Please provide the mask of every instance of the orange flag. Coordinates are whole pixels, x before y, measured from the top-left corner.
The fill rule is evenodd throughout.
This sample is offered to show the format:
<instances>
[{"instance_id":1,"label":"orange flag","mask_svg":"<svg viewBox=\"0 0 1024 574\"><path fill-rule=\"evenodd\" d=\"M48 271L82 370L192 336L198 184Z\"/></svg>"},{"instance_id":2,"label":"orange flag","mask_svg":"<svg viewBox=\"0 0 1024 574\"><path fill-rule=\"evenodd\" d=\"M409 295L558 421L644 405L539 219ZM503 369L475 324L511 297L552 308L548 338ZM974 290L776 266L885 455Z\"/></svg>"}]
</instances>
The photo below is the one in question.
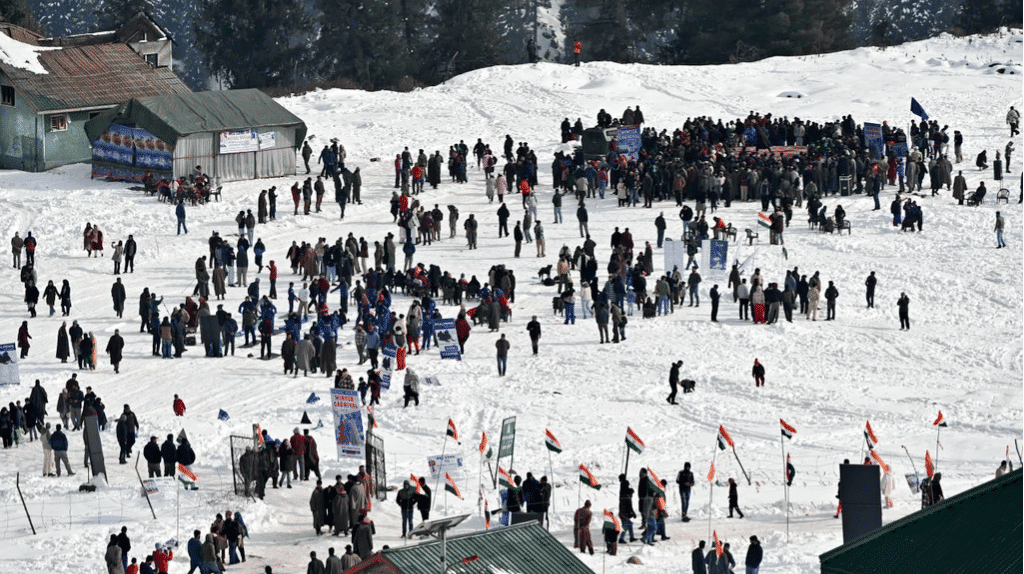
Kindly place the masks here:
<instances>
[{"instance_id":1,"label":"orange flag","mask_svg":"<svg viewBox=\"0 0 1024 574\"><path fill-rule=\"evenodd\" d=\"M712 461L711 465L707 478L709 482L713 482L715 474L715 467L713 462Z\"/></svg>"},{"instance_id":2,"label":"orange flag","mask_svg":"<svg viewBox=\"0 0 1024 574\"><path fill-rule=\"evenodd\" d=\"M935 473L934 464L930 456L930 452L926 451L925 462L925 466L926 472L928 477L933 477Z\"/></svg>"}]
</instances>

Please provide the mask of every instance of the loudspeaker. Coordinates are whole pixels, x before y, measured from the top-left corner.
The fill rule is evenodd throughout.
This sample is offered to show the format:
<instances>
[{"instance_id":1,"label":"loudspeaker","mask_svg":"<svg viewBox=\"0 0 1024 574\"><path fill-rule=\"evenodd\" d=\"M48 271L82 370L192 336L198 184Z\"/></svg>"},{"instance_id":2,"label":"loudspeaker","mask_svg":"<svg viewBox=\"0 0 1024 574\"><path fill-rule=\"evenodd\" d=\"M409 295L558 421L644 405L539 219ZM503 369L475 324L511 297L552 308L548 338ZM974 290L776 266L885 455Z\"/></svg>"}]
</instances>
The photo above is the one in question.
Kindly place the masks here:
<instances>
[{"instance_id":1,"label":"loudspeaker","mask_svg":"<svg viewBox=\"0 0 1024 574\"><path fill-rule=\"evenodd\" d=\"M882 526L882 498L880 484L880 468L875 465L840 465L840 501L842 505L842 512L844 545L877 529Z\"/></svg>"}]
</instances>

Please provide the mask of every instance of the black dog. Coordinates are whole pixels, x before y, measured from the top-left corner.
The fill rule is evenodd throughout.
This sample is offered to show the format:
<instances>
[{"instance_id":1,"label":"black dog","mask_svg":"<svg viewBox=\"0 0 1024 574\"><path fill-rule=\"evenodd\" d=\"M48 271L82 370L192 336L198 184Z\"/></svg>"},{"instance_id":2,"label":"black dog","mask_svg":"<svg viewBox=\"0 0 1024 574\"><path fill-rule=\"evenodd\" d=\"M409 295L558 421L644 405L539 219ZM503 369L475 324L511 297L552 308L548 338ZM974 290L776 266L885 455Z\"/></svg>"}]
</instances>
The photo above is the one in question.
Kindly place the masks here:
<instances>
[{"instance_id":1,"label":"black dog","mask_svg":"<svg viewBox=\"0 0 1024 574\"><path fill-rule=\"evenodd\" d=\"M552 297L553 314L558 315L562 315L564 308L564 301L560 296Z\"/></svg>"},{"instance_id":2,"label":"black dog","mask_svg":"<svg viewBox=\"0 0 1024 574\"><path fill-rule=\"evenodd\" d=\"M684 393L689 393L695 391L695 381L691 380L682 380L681 385Z\"/></svg>"},{"instance_id":3,"label":"black dog","mask_svg":"<svg viewBox=\"0 0 1024 574\"><path fill-rule=\"evenodd\" d=\"M541 268L538 272L538 278L542 280L546 277L550 278L551 270L553 265L548 265Z\"/></svg>"}]
</instances>

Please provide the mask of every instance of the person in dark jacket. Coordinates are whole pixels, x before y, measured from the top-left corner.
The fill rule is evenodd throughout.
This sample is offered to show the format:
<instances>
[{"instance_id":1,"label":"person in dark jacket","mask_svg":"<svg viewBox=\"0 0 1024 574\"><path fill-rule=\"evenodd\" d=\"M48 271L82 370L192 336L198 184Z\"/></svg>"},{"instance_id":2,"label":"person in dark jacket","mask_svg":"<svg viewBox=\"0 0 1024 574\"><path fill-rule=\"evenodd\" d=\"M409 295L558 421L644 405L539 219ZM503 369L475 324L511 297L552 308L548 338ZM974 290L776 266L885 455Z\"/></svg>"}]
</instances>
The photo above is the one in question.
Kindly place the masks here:
<instances>
[{"instance_id":1,"label":"person in dark jacket","mask_svg":"<svg viewBox=\"0 0 1024 574\"><path fill-rule=\"evenodd\" d=\"M428 486L425 477L419 477L418 480L419 484L419 488L421 492L415 495L415 500L416 506L421 515L421 519L424 521L428 520L432 501L432 495L431 490Z\"/></svg>"},{"instance_id":2,"label":"person in dark jacket","mask_svg":"<svg viewBox=\"0 0 1024 574\"><path fill-rule=\"evenodd\" d=\"M701 540L697 548L692 551L691 556L692 568L693 574L707 574L706 565L704 559L704 554L703 550L706 545L705 541Z\"/></svg>"},{"instance_id":3,"label":"person in dark jacket","mask_svg":"<svg viewBox=\"0 0 1024 574\"><path fill-rule=\"evenodd\" d=\"M759 567L763 557L763 550L757 537L752 535L750 538L750 545L748 548L745 560L746 570L746 574L758 574Z\"/></svg>"},{"instance_id":4,"label":"person in dark jacket","mask_svg":"<svg viewBox=\"0 0 1024 574\"><path fill-rule=\"evenodd\" d=\"M541 335L541 324L537 321L537 317L535 314L529 324L528 322L527 329L531 342L533 354L535 357L538 353L538 346Z\"/></svg>"},{"instance_id":5,"label":"person in dark jacket","mask_svg":"<svg viewBox=\"0 0 1024 574\"><path fill-rule=\"evenodd\" d=\"M755 380L755 386L760 387L764 385L765 370L762 364L755 357L754 365L752 369L752 375Z\"/></svg>"},{"instance_id":6,"label":"person in dark jacket","mask_svg":"<svg viewBox=\"0 0 1024 574\"><path fill-rule=\"evenodd\" d=\"M744 515L738 506L738 486L734 478L729 478L729 493L728 497L729 501L729 517L733 518L733 511L737 512L741 520L744 516Z\"/></svg>"},{"instance_id":7,"label":"person in dark jacket","mask_svg":"<svg viewBox=\"0 0 1024 574\"><path fill-rule=\"evenodd\" d=\"M146 445L143 450L143 457L147 462L148 474L148 478L161 477L161 453L159 444L156 436L152 436Z\"/></svg>"},{"instance_id":8,"label":"person in dark jacket","mask_svg":"<svg viewBox=\"0 0 1024 574\"><path fill-rule=\"evenodd\" d=\"M680 360L672 364L669 375L670 393L667 398L667 402L673 405L678 404L676 401L677 391L679 380L679 371L684 361Z\"/></svg>"},{"instance_id":9,"label":"person in dark jacket","mask_svg":"<svg viewBox=\"0 0 1024 574\"><path fill-rule=\"evenodd\" d=\"M827 302L827 312L826 321L835 320L835 304L839 294L838 290L834 285L834 281L829 281L829 285L824 294Z\"/></svg>"},{"instance_id":10,"label":"person in dark jacket","mask_svg":"<svg viewBox=\"0 0 1024 574\"><path fill-rule=\"evenodd\" d=\"M175 476L176 470L175 466L176 462L176 449L172 434L168 434L166 441L160 446L160 452L164 467L163 476Z\"/></svg>"},{"instance_id":11,"label":"person in dark jacket","mask_svg":"<svg viewBox=\"0 0 1024 574\"><path fill-rule=\"evenodd\" d=\"M677 481L681 503L681 514L683 522L689 522L688 509L692 486L695 484L694 476L691 470L691 464L688 462L684 462L684 469L678 473L676 483Z\"/></svg>"},{"instance_id":12,"label":"person in dark jacket","mask_svg":"<svg viewBox=\"0 0 1024 574\"><path fill-rule=\"evenodd\" d=\"M119 373L119 365L122 359L122 355L124 346L124 340L119 334L119 329L115 329L115 333L109 338L105 351L110 357L110 361L114 369L114 373Z\"/></svg>"}]
</instances>

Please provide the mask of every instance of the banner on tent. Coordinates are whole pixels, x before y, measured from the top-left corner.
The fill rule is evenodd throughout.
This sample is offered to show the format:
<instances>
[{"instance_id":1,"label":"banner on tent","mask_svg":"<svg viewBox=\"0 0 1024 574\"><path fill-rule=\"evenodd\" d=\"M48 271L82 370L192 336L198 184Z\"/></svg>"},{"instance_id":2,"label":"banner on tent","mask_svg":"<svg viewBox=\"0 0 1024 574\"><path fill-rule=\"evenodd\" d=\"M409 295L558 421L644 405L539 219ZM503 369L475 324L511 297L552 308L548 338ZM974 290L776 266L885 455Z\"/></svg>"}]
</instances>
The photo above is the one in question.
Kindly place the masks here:
<instances>
[{"instance_id":1,"label":"banner on tent","mask_svg":"<svg viewBox=\"0 0 1024 574\"><path fill-rule=\"evenodd\" d=\"M637 161L639 152L642 147L642 143L640 126L630 126L626 127L618 127L617 145L618 153L624 156L630 161Z\"/></svg>"},{"instance_id":2,"label":"banner on tent","mask_svg":"<svg viewBox=\"0 0 1024 574\"><path fill-rule=\"evenodd\" d=\"M276 148L276 132L272 131L262 132L258 133L258 148L260 151Z\"/></svg>"},{"instance_id":3,"label":"banner on tent","mask_svg":"<svg viewBox=\"0 0 1024 574\"><path fill-rule=\"evenodd\" d=\"M20 379L18 365L19 357L15 342L6 344L0 344L0 386L13 385L20 385Z\"/></svg>"},{"instance_id":4,"label":"banner on tent","mask_svg":"<svg viewBox=\"0 0 1024 574\"><path fill-rule=\"evenodd\" d=\"M359 398L357 390L339 389L331 389L332 405L334 416L336 445L339 458L364 458L364 449L365 439Z\"/></svg>"},{"instance_id":5,"label":"banner on tent","mask_svg":"<svg viewBox=\"0 0 1024 574\"><path fill-rule=\"evenodd\" d=\"M439 346L441 359L450 359L461 360L461 353L459 348L455 326L455 320L452 318L433 320L436 336Z\"/></svg>"},{"instance_id":6,"label":"banner on tent","mask_svg":"<svg viewBox=\"0 0 1024 574\"><path fill-rule=\"evenodd\" d=\"M257 131L252 129L245 129L241 130L220 132L219 143L219 154L222 155L249 152L254 152L259 150L259 141Z\"/></svg>"},{"instance_id":7,"label":"banner on tent","mask_svg":"<svg viewBox=\"0 0 1024 574\"><path fill-rule=\"evenodd\" d=\"M464 479L466 476L466 468L464 464L462 453L451 453L453 454L435 455L428 456L427 460L431 478L435 479L445 474L449 474L457 479Z\"/></svg>"},{"instance_id":8,"label":"banner on tent","mask_svg":"<svg viewBox=\"0 0 1024 574\"><path fill-rule=\"evenodd\" d=\"M873 158L878 159L882 158L884 153L884 142L882 134L882 125L875 123L863 123L863 132L864 144L870 148Z\"/></svg>"},{"instance_id":9,"label":"banner on tent","mask_svg":"<svg viewBox=\"0 0 1024 574\"><path fill-rule=\"evenodd\" d=\"M392 376L396 367L397 357L397 347L394 345L388 345L383 347L382 353L381 370L381 390L389 390Z\"/></svg>"}]
</instances>

